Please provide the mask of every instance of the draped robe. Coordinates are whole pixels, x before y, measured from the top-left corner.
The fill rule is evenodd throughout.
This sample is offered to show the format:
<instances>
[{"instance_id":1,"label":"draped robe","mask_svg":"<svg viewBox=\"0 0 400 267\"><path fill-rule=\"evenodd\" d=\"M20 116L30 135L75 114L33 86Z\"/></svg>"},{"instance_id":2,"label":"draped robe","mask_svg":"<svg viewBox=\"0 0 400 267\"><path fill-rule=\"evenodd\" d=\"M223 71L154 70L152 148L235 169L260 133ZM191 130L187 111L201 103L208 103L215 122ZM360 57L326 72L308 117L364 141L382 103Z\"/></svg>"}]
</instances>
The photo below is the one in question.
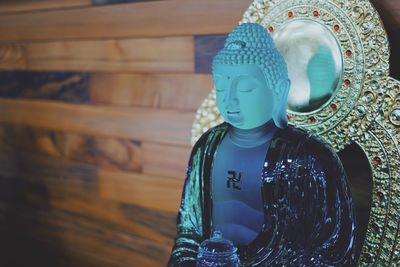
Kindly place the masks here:
<instances>
[{"instance_id":1,"label":"draped robe","mask_svg":"<svg viewBox=\"0 0 400 267\"><path fill-rule=\"evenodd\" d=\"M355 218L351 195L346 175L338 157L330 145L315 135L291 126L276 131L266 155L261 175L264 216L264 222L261 233L249 244L238 248L241 266L354 266L356 261L355 256ZM210 178L215 151L231 125L223 123L204 133L193 147L189 160L180 208L177 219L177 233L168 266L175 267L195 266L196 259L200 243L209 238L213 229L212 222L212 195Z\"/></svg>"}]
</instances>

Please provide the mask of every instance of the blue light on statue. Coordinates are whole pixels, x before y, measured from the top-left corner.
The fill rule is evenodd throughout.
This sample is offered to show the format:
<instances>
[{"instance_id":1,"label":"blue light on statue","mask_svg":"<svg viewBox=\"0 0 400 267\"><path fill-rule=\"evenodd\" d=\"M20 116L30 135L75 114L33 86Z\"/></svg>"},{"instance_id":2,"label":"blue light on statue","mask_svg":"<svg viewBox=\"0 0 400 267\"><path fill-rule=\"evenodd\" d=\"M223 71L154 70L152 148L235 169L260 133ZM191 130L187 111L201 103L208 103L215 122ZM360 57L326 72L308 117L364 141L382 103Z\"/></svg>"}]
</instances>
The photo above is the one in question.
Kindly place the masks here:
<instances>
[{"instance_id":1,"label":"blue light on statue","mask_svg":"<svg viewBox=\"0 0 400 267\"><path fill-rule=\"evenodd\" d=\"M181 205L177 221L177 236L168 266L195 266L200 244L211 237L213 231L218 230L237 247L241 263L245 266L267 266L276 265L299 266L352 266L355 262L355 225L352 201L347 179L340 161L331 147L321 139L304 131L287 125L286 104L290 85L286 64L266 30L258 24L246 23L238 26L229 34L224 47L215 57L213 63L213 77L216 89L217 103L225 122L207 131L194 146L189 161ZM211 266L226 266L216 264Z\"/></svg>"}]
</instances>

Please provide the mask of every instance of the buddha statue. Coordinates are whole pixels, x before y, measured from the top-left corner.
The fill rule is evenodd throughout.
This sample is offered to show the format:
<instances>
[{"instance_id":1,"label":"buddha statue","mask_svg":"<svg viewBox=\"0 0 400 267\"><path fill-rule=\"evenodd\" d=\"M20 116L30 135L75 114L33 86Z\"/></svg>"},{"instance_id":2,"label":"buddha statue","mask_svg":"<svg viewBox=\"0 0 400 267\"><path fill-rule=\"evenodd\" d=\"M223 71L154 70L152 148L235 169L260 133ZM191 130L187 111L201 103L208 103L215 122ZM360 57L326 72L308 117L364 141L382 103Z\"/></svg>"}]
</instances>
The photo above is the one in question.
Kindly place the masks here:
<instances>
[{"instance_id":1,"label":"buddha statue","mask_svg":"<svg viewBox=\"0 0 400 267\"><path fill-rule=\"evenodd\" d=\"M194 146L190 155L182 198L177 220L177 235L168 266L195 266L199 246L203 240L209 239L213 231L219 231L237 247L242 266L353 266L355 262L355 225L353 204L346 176L342 164L331 146L315 135L289 125L287 121L286 106L290 85L286 63L274 44L272 38L262 26L252 23L245 23L238 26L229 34L224 46L214 58L212 74L215 86L218 109L226 122L210 129L200 137Z\"/></svg>"}]
</instances>

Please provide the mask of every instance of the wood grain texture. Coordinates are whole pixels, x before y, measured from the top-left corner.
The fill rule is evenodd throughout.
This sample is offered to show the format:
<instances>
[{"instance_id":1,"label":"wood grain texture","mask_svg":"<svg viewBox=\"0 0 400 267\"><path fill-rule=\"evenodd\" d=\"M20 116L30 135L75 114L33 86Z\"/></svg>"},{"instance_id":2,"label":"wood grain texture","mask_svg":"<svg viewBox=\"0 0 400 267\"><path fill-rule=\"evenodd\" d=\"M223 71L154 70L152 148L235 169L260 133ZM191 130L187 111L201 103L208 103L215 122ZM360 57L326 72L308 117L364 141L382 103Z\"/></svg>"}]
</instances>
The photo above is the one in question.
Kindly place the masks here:
<instances>
[{"instance_id":1,"label":"wood grain texture","mask_svg":"<svg viewBox=\"0 0 400 267\"><path fill-rule=\"evenodd\" d=\"M175 233L175 221L177 209L170 208L179 205L179 197L182 189L180 183L173 179L151 176L146 176L124 172L114 171L105 171L101 168L94 166L42 155L27 151L20 150L17 163L11 149L2 150L0 154L0 202L13 207L25 207L37 212L41 211L46 212L61 211L75 214L77 218L81 217L107 225L119 231L127 231L139 237L170 246L172 244ZM147 195L141 193L142 197L130 197L130 193L134 194L135 190L127 191L134 185L137 190L150 188ZM115 185L129 187L121 192L128 194L118 195ZM154 183L161 180L164 188L155 188ZM155 190L159 193L163 196L150 194ZM105 184L100 184L102 179L106 180ZM150 206L156 202L155 209ZM106 186L111 184L110 189Z\"/></svg>"},{"instance_id":2,"label":"wood grain texture","mask_svg":"<svg viewBox=\"0 0 400 267\"><path fill-rule=\"evenodd\" d=\"M90 199L98 196L98 183L97 167L89 164L78 163L72 161L59 159L47 156L43 156L26 151L18 151L10 147L3 148L0 153L0 173L2 177L1 194L1 199L10 204L32 208L34 210L49 210L50 200L69 198L73 198Z\"/></svg>"},{"instance_id":3,"label":"wood grain texture","mask_svg":"<svg viewBox=\"0 0 400 267\"><path fill-rule=\"evenodd\" d=\"M141 266L162 266L166 263L175 233L175 219L177 208L172 211L171 206L179 204L179 196L173 197L174 193L181 190L181 185L173 186L177 180L156 178L133 176L127 173L103 171L93 166L36 154L24 150L10 149L2 147L0 154L0 219L2 228L13 227L14 234L10 238L21 235L23 241L30 236L50 241L56 244L63 244L71 254L65 255L63 249L59 248L66 258L63 262L90 262L95 266L104 266L95 264L103 257L108 266L130 266L133 261ZM109 183L121 182L119 186L130 188L134 185L136 190L120 190L124 194L112 191L117 187L99 186L99 181L105 179ZM101 251L101 257L92 259L90 254ZM83 253L70 252L69 248L80 249ZM135 191L141 188L143 192L136 196ZM43 258L35 258L34 262L43 262ZM47 261L47 265L40 265L50 267L52 262ZM88 253L86 260L81 259ZM114 200L109 200L110 194ZM128 204L133 201L136 205ZM157 188L154 183L162 187ZM137 197L132 198L129 193ZM155 209L148 207L154 205Z\"/></svg>"},{"instance_id":4,"label":"wood grain texture","mask_svg":"<svg viewBox=\"0 0 400 267\"><path fill-rule=\"evenodd\" d=\"M54 100L72 103L89 103L89 83L90 75L87 73L59 72L40 72L18 71L0 71L0 78L1 82L0 87L0 97L13 98L45 99L50 100Z\"/></svg>"},{"instance_id":5,"label":"wood grain texture","mask_svg":"<svg viewBox=\"0 0 400 267\"><path fill-rule=\"evenodd\" d=\"M211 90L213 85L211 75L197 74L115 74L97 73L92 75L90 86L91 102L95 104L107 104L127 106L149 107L196 111L202 102Z\"/></svg>"},{"instance_id":6,"label":"wood grain texture","mask_svg":"<svg viewBox=\"0 0 400 267\"><path fill-rule=\"evenodd\" d=\"M77 217L73 214L66 212L59 211L45 212L40 212L33 210L28 210L23 208L13 207L13 209L8 209L6 215L11 221L25 221L29 226L23 229L24 234L28 236L36 236L54 243L60 243L64 246L73 247L91 253L99 254L103 257L116 260L120 263L120 266L132 266L132 262L136 266L146 266L153 267L165 265L169 255L170 250L170 246L161 245L151 241L137 237L134 235L123 231L119 231L98 222L82 217ZM75 223L78 219L79 223Z\"/></svg>"},{"instance_id":7,"label":"wood grain texture","mask_svg":"<svg viewBox=\"0 0 400 267\"><path fill-rule=\"evenodd\" d=\"M153 241L168 246L172 246L176 230L176 216L177 210L173 212L163 211L159 209L155 210L150 208L145 208L141 206L113 201L100 198L95 198L90 200L86 199L72 198L66 198L51 200L51 207L57 210L61 210L74 213L79 217L84 216L93 220L101 221L111 226L116 229L129 232L139 237Z\"/></svg>"},{"instance_id":8,"label":"wood grain texture","mask_svg":"<svg viewBox=\"0 0 400 267\"><path fill-rule=\"evenodd\" d=\"M100 170L98 174L100 181L100 197L109 200L136 205L139 205L148 208L172 212L176 212L179 208L180 200L184 179L139 174L123 172Z\"/></svg>"},{"instance_id":9,"label":"wood grain texture","mask_svg":"<svg viewBox=\"0 0 400 267\"><path fill-rule=\"evenodd\" d=\"M0 14L5 13L24 12L44 10L59 9L89 6L91 2L88 0L16 0L18 1L12 0L4 0L0 2Z\"/></svg>"},{"instance_id":10,"label":"wood grain texture","mask_svg":"<svg viewBox=\"0 0 400 267\"><path fill-rule=\"evenodd\" d=\"M195 41L195 73L212 73L212 61L215 56L219 50L223 48L227 35L205 35L201 36L195 36L194 43Z\"/></svg>"},{"instance_id":11,"label":"wood grain texture","mask_svg":"<svg viewBox=\"0 0 400 267\"><path fill-rule=\"evenodd\" d=\"M0 41L52 40L110 38L169 36L175 36L205 34L221 34L230 32L240 19L252 0L201 0L169 0L167 1L155 1L118 5L101 6L82 9L76 9L57 11L39 12L26 14L0 15Z\"/></svg>"},{"instance_id":12,"label":"wood grain texture","mask_svg":"<svg viewBox=\"0 0 400 267\"><path fill-rule=\"evenodd\" d=\"M117 4L132 3L137 2L154 1L161 1L159 0L93 0L91 1L93 5L102 5Z\"/></svg>"},{"instance_id":13,"label":"wood grain texture","mask_svg":"<svg viewBox=\"0 0 400 267\"><path fill-rule=\"evenodd\" d=\"M163 38L143 38L129 39L107 40L42 42L24 44L24 49L26 57L26 68L32 70L54 70L107 71L142 72L194 72L194 46L192 37L165 37ZM7 68L3 63L2 67Z\"/></svg>"},{"instance_id":14,"label":"wood grain texture","mask_svg":"<svg viewBox=\"0 0 400 267\"><path fill-rule=\"evenodd\" d=\"M45 240L45 237L40 237L35 234L35 229L32 233L23 229L18 228L25 219L8 213L0 213L0 216L11 218L9 220L10 224L14 223L14 225L0 229L0 234L2 237L0 240L0 254L2 265L9 267L38 266L45 267L75 267L79 266L92 267L125 267L132 266L123 264L113 259L104 257L100 254L87 252L87 251L70 246L66 246L61 240L53 241ZM20 256L23 252L23 257Z\"/></svg>"},{"instance_id":15,"label":"wood grain texture","mask_svg":"<svg viewBox=\"0 0 400 267\"><path fill-rule=\"evenodd\" d=\"M108 200L174 213L178 210L184 179L142 174L128 172L105 170L92 165L57 159L50 157L37 155L33 158L31 153L21 152L14 154L12 149L4 149L0 155L0 173L3 178L1 185L0 194L3 201L29 207L38 210L49 210L49 199L60 199L76 197L83 199L90 199L98 197ZM10 179L15 176L19 179Z\"/></svg>"},{"instance_id":16,"label":"wood grain texture","mask_svg":"<svg viewBox=\"0 0 400 267\"><path fill-rule=\"evenodd\" d=\"M110 138L71 133L65 132L4 124L0 124L0 147L5 148L9 148L16 151L25 151L39 155L42 155L84 163L95 165L106 169L138 172L142 172L143 160L142 149L140 141L115 138Z\"/></svg>"},{"instance_id":17,"label":"wood grain texture","mask_svg":"<svg viewBox=\"0 0 400 267\"><path fill-rule=\"evenodd\" d=\"M188 162L191 150L191 146L173 146L169 145L146 142L142 144L143 148L143 173L148 174L166 176L173 177L177 177L181 179L185 178L186 171L186 167Z\"/></svg>"},{"instance_id":18,"label":"wood grain texture","mask_svg":"<svg viewBox=\"0 0 400 267\"><path fill-rule=\"evenodd\" d=\"M25 46L21 44L13 43L1 43L0 46L0 69L25 69L27 65L26 60Z\"/></svg>"},{"instance_id":19,"label":"wood grain texture","mask_svg":"<svg viewBox=\"0 0 400 267\"><path fill-rule=\"evenodd\" d=\"M132 172L172 177L184 178L186 167L191 149L191 146L180 146L157 143L147 142L143 144L139 141L116 138L112 138L102 137L36 128L26 127L7 124L0 124L0 148L5 149L30 153L42 156L48 156L55 158L94 165L106 170L115 170Z\"/></svg>"},{"instance_id":20,"label":"wood grain texture","mask_svg":"<svg viewBox=\"0 0 400 267\"><path fill-rule=\"evenodd\" d=\"M75 104L56 103L39 101L0 99L0 122L35 127L92 135L114 137L137 140L163 143L179 145L190 145L190 140L191 126L194 119L194 112L179 112L175 110L162 110L142 108L99 106L94 106Z\"/></svg>"}]
</instances>

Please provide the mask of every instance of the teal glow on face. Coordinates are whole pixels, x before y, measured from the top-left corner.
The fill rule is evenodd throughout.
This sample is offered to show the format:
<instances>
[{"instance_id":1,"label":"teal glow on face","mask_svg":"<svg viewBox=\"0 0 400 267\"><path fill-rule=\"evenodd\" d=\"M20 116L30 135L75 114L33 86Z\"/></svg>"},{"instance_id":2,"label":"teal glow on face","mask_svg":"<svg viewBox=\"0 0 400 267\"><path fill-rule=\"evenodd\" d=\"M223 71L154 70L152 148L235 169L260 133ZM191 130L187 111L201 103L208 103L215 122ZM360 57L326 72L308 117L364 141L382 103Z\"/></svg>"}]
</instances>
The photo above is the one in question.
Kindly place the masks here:
<instances>
[{"instance_id":1,"label":"teal glow on face","mask_svg":"<svg viewBox=\"0 0 400 267\"><path fill-rule=\"evenodd\" d=\"M225 121L240 129L251 129L262 125L272 118L273 108L273 91L267 85L263 72L257 65L251 64L231 65L215 64L213 68L213 78L216 90L217 104L219 110Z\"/></svg>"}]
</instances>

